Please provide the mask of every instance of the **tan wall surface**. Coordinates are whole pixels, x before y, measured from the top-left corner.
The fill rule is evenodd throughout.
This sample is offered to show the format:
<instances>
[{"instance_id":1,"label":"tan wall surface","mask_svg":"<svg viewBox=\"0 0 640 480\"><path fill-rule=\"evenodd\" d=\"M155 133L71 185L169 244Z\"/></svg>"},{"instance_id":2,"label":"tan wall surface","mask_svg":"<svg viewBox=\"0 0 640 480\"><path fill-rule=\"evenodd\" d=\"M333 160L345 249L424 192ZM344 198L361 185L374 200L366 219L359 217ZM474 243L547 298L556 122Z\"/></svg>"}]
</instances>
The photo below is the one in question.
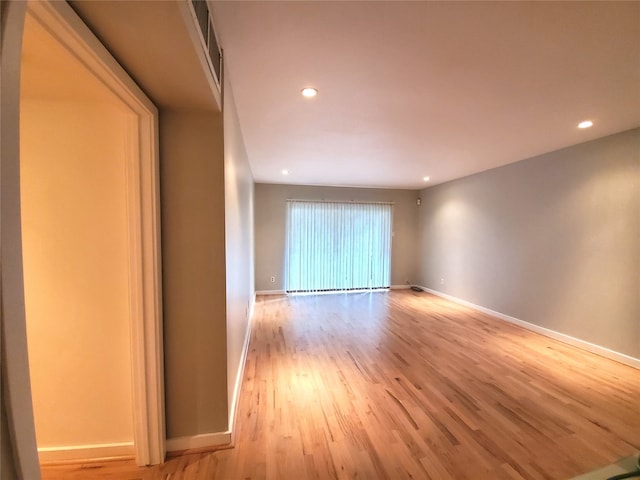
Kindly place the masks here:
<instances>
[{"instance_id":1,"label":"tan wall surface","mask_svg":"<svg viewBox=\"0 0 640 480\"><path fill-rule=\"evenodd\" d=\"M38 446L48 447L133 441L129 323L127 233L125 181L125 113L117 108L96 104L32 100L23 100L21 110L21 172L25 299L32 389Z\"/></svg>"},{"instance_id":2,"label":"tan wall surface","mask_svg":"<svg viewBox=\"0 0 640 480\"><path fill-rule=\"evenodd\" d=\"M407 280L414 284L416 276L417 243L416 238L417 207L416 200L419 196L417 191L403 190L330 187L260 184L255 185L255 279L257 291L284 289L285 259L286 199L293 199L351 201L393 202L393 231L391 265L391 285L405 285ZM276 276L276 283L270 283L270 276Z\"/></svg>"},{"instance_id":3,"label":"tan wall surface","mask_svg":"<svg viewBox=\"0 0 640 480\"><path fill-rule=\"evenodd\" d=\"M15 480L18 478L16 472L13 456L12 444L8 429L8 419L6 411L6 403L4 395L0 394L0 480Z\"/></svg>"},{"instance_id":4,"label":"tan wall surface","mask_svg":"<svg viewBox=\"0 0 640 480\"><path fill-rule=\"evenodd\" d=\"M253 205L254 183L245 148L234 102L231 85L228 80L229 76L225 74L224 103L225 169L226 249L227 307L227 360L229 407L231 408L245 340L249 324L249 315L254 296L253 220Z\"/></svg>"},{"instance_id":5,"label":"tan wall surface","mask_svg":"<svg viewBox=\"0 0 640 480\"><path fill-rule=\"evenodd\" d=\"M638 358L640 354L640 168L640 130L637 129L554 152L437 186L422 191L423 204L420 208L420 248L422 255L419 278L420 284L502 313Z\"/></svg>"},{"instance_id":6,"label":"tan wall surface","mask_svg":"<svg viewBox=\"0 0 640 480\"><path fill-rule=\"evenodd\" d=\"M227 403L226 337L224 163L222 113L162 110L159 117L160 142L164 333L165 343L165 376L167 431L168 438L227 431Z\"/></svg>"}]
</instances>

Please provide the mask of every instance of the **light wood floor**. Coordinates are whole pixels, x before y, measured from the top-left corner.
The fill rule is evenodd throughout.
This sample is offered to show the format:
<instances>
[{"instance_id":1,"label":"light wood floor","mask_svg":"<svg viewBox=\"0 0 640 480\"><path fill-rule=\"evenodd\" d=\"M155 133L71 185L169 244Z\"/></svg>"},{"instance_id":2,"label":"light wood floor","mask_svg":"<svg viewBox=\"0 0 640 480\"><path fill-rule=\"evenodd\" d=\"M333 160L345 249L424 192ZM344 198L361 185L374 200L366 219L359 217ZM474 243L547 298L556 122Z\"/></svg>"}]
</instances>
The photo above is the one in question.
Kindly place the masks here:
<instances>
[{"instance_id":1,"label":"light wood floor","mask_svg":"<svg viewBox=\"0 0 640 480\"><path fill-rule=\"evenodd\" d=\"M406 290L387 293L258 298L241 396L235 449L173 458L160 467L136 468L130 461L43 468L43 479L112 479L133 480L266 479L281 480L322 479L501 479L524 480L567 479L640 451L640 371L549 339L431 295Z\"/></svg>"}]
</instances>

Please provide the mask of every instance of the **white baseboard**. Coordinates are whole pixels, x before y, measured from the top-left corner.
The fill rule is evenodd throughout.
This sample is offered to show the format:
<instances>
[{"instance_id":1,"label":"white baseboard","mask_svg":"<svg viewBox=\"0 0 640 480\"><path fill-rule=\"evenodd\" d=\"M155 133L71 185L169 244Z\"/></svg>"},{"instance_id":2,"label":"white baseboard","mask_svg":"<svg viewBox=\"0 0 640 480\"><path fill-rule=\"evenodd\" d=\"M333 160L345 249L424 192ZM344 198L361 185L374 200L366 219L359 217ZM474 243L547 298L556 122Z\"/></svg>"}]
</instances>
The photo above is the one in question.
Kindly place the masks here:
<instances>
[{"instance_id":1,"label":"white baseboard","mask_svg":"<svg viewBox=\"0 0 640 480\"><path fill-rule=\"evenodd\" d=\"M179 437L167 439L166 444L166 448L167 452L176 452L186 450L209 447L213 447L231 444L231 434L230 430L225 432L219 432L189 436Z\"/></svg>"},{"instance_id":2,"label":"white baseboard","mask_svg":"<svg viewBox=\"0 0 640 480\"><path fill-rule=\"evenodd\" d=\"M229 423L229 430L231 434L230 439L230 443L233 443L234 438L236 414L238 407L242 383L251 335L253 323L253 316L255 301L255 295L254 297L249 312L248 324L241 356L239 368L236 377L230 412L228 421Z\"/></svg>"},{"instance_id":3,"label":"white baseboard","mask_svg":"<svg viewBox=\"0 0 640 480\"><path fill-rule=\"evenodd\" d=\"M295 295L301 295L305 294L310 295L333 294L354 293L371 291L367 289L361 289L363 290L343 291L339 290L335 291L319 292L300 292ZM256 291L256 296L265 295L263 296L274 295L285 295L288 293L284 290L263 290L261 291ZM391 290L407 289L411 288L411 285L393 285L388 288ZM384 290L383 288L378 290Z\"/></svg>"},{"instance_id":4,"label":"white baseboard","mask_svg":"<svg viewBox=\"0 0 640 480\"><path fill-rule=\"evenodd\" d=\"M248 340L245 340L240 366L237 374L235 387L231 405L231 410L229 416L229 430L223 432L219 432L189 436L170 438L166 440L166 448L167 452L176 452L194 449L231 445L233 440L233 430L241 386L248 347ZM247 339L251 338L248 330Z\"/></svg>"},{"instance_id":5,"label":"white baseboard","mask_svg":"<svg viewBox=\"0 0 640 480\"><path fill-rule=\"evenodd\" d=\"M124 443L96 444L71 446L53 447L44 447L38 448L38 454L40 463L50 463L80 461L95 461L120 458L133 458L135 454L134 442L122 442Z\"/></svg>"},{"instance_id":6,"label":"white baseboard","mask_svg":"<svg viewBox=\"0 0 640 480\"><path fill-rule=\"evenodd\" d=\"M418 286L425 291L460 304L474 309L537 333L585 350L619 362L635 368L640 369L640 359L576 338L553 330L530 323L522 320L472 303L445 293L422 286Z\"/></svg>"},{"instance_id":7,"label":"white baseboard","mask_svg":"<svg viewBox=\"0 0 640 480\"><path fill-rule=\"evenodd\" d=\"M256 295L285 295L287 291L283 290L264 290L262 291L256 291Z\"/></svg>"},{"instance_id":8,"label":"white baseboard","mask_svg":"<svg viewBox=\"0 0 640 480\"><path fill-rule=\"evenodd\" d=\"M252 299L249 310L249 318L250 322L253 317L253 315L255 307L257 293L254 291Z\"/></svg>"},{"instance_id":9,"label":"white baseboard","mask_svg":"<svg viewBox=\"0 0 640 480\"><path fill-rule=\"evenodd\" d=\"M201 448L214 447L232 444L235 421L239 400L242 382L252 328L252 322L255 305L255 297L260 292L256 292L251 302L248 314L248 324L241 356L240 365L236 377L229 416L229 429L225 432L219 432L167 439L166 444L166 450L169 452L177 452L181 451Z\"/></svg>"}]
</instances>

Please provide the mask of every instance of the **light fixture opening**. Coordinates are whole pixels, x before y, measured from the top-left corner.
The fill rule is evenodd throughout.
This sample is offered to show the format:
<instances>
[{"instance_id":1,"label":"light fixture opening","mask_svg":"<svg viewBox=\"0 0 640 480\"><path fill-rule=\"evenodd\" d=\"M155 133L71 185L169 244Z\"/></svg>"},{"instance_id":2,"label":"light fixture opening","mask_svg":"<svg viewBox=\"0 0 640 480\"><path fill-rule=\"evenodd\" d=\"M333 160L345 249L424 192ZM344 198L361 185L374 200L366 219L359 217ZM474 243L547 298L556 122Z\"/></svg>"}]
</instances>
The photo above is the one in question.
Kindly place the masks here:
<instances>
[{"instance_id":1,"label":"light fixture opening","mask_svg":"<svg viewBox=\"0 0 640 480\"><path fill-rule=\"evenodd\" d=\"M430 181L430 177L429 176L425 176L424 178L423 176L423 181L426 182Z\"/></svg>"},{"instance_id":2,"label":"light fixture opening","mask_svg":"<svg viewBox=\"0 0 640 480\"><path fill-rule=\"evenodd\" d=\"M589 127L593 126L593 122L589 120L584 120L586 121L583 121L578 124L578 128L583 129L589 128Z\"/></svg>"},{"instance_id":3,"label":"light fixture opening","mask_svg":"<svg viewBox=\"0 0 640 480\"><path fill-rule=\"evenodd\" d=\"M306 87L301 90L302 97L309 98L315 97L318 93L318 90L312 87Z\"/></svg>"},{"instance_id":4,"label":"light fixture opening","mask_svg":"<svg viewBox=\"0 0 640 480\"><path fill-rule=\"evenodd\" d=\"M289 174L289 173L288 169L283 169L282 171L282 175L286 175L285 176Z\"/></svg>"}]
</instances>

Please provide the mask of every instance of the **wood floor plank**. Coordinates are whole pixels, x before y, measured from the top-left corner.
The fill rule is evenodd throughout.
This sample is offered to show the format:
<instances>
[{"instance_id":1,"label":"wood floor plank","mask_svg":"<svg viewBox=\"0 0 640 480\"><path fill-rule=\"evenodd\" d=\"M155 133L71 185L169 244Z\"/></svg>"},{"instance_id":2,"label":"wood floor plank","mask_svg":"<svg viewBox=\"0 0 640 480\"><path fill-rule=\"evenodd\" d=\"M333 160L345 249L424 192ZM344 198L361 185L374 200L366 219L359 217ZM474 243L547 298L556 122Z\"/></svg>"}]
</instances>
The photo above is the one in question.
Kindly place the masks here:
<instances>
[{"instance_id":1,"label":"wood floor plank","mask_svg":"<svg viewBox=\"0 0 640 480\"><path fill-rule=\"evenodd\" d=\"M139 469L130 461L43 467L43 479L194 480L412 479L455 480L473 479L562 480L583 473L640 451L640 371L539 335L427 293L396 291L389 292L287 297L258 297L245 369L233 449L170 458L164 465Z\"/></svg>"}]
</instances>

